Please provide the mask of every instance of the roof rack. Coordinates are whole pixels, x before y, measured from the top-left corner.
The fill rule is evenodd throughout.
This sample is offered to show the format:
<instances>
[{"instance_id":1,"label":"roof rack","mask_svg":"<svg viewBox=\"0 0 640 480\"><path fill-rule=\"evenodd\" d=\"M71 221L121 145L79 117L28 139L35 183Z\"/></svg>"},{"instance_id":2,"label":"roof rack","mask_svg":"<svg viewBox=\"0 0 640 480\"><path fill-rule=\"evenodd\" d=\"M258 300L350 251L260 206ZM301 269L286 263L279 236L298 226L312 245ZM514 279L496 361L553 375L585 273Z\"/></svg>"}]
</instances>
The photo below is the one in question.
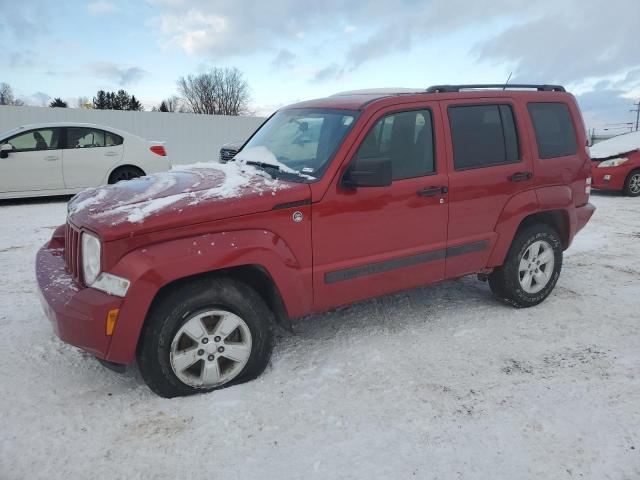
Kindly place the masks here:
<instances>
[{"instance_id":1,"label":"roof rack","mask_svg":"<svg viewBox=\"0 0 640 480\"><path fill-rule=\"evenodd\" d=\"M441 85L431 86L425 90L428 93L437 93L458 92L462 90L485 89L534 89L538 91L560 92L564 92L566 91L564 87L559 85L554 85L518 84L469 84L465 85Z\"/></svg>"}]
</instances>

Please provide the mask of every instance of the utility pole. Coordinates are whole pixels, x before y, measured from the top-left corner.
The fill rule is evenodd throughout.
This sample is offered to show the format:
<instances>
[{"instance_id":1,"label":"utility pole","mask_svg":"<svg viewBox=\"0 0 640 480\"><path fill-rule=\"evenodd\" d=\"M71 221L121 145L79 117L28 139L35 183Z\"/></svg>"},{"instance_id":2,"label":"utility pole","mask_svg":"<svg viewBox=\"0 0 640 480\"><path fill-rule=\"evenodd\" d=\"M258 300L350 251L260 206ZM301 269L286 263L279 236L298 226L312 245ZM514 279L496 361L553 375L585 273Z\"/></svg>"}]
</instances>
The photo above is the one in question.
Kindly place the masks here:
<instances>
[{"instance_id":1,"label":"utility pole","mask_svg":"<svg viewBox=\"0 0 640 480\"><path fill-rule=\"evenodd\" d=\"M635 109L631 109L630 112L636 112L636 116L635 131L637 131L639 130L640 118L640 101L639 99L638 103L632 104L636 107Z\"/></svg>"}]
</instances>

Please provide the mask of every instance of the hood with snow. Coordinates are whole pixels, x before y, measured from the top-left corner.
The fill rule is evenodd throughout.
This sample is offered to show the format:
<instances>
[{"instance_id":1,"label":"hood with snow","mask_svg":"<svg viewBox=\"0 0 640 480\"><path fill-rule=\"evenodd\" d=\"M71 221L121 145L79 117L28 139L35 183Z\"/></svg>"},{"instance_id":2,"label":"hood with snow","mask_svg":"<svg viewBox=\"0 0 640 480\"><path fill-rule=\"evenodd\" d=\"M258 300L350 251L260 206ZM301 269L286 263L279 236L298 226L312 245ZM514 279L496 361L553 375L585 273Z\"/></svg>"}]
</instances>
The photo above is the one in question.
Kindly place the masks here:
<instances>
[{"instance_id":1,"label":"hood with snow","mask_svg":"<svg viewBox=\"0 0 640 480\"><path fill-rule=\"evenodd\" d=\"M231 162L226 164L205 163L175 168L170 171L82 191L71 200L68 207L68 220L75 225L87 228L99 234L105 241L164 229L217 220L271 210L278 204L309 199L310 187L305 183L296 183L273 178L264 171L240 162Z\"/></svg>"},{"instance_id":2,"label":"hood with snow","mask_svg":"<svg viewBox=\"0 0 640 480\"><path fill-rule=\"evenodd\" d=\"M640 131L636 131L616 136L595 144L589 148L590 155L591 159L602 160L626 154L640 150Z\"/></svg>"}]
</instances>

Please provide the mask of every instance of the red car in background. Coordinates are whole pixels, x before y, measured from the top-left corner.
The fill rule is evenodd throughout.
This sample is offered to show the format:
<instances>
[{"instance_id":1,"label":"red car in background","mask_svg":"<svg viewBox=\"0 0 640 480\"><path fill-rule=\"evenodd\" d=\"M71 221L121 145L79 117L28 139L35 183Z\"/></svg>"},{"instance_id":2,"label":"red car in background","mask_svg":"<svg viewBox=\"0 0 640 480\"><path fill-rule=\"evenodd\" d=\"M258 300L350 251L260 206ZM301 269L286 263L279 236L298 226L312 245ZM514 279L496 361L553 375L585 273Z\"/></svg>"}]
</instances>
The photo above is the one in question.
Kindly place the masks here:
<instances>
[{"instance_id":1,"label":"red car in background","mask_svg":"<svg viewBox=\"0 0 640 480\"><path fill-rule=\"evenodd\" d=\"M622 191L625 195L635 197L640 195L640 130L615 137L592 146L590 152L593 164L592 173L593 177L592 184L593 189Z\"/></svg>"}]
</instances>

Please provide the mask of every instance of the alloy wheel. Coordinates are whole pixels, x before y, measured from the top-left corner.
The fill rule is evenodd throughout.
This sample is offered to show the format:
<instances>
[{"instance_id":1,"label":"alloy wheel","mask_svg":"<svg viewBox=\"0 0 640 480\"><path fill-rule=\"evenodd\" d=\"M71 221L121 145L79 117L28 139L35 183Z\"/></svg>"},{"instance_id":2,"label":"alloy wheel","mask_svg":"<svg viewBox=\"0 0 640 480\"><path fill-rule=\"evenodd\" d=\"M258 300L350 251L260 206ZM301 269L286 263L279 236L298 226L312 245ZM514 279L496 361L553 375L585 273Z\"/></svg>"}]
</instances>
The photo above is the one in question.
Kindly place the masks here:
<instances>
[{"instance_id":1,"label":"alloy wheel","mask_svg":"<svg viewBox=\"0 0 640 480\"><path fill-rule=\"evenodd\" d=\"M172 342L170 352L170 363L173 371L180 381L193 387L208 388L222 385L232 380L242 371L250 357L252 345L251 333L247 324L238 316L231 312L224 310L210 310L194 315L185 322L175 335Z\"/></svg>"},{"instance_id":2,"label":"alloy wheel","mask_svg":"<svg viewBox=\"0 0 640 480\"><path fill-rule=\"evenodd\" d=\"M520 285L525 292L531 294L535 294L541 291L549 282L554 271L555 257L553 249L549 243L543 240L539 240L531 244L526 250L520 261L518 270Z\"/></svg>"}]
</instances>

